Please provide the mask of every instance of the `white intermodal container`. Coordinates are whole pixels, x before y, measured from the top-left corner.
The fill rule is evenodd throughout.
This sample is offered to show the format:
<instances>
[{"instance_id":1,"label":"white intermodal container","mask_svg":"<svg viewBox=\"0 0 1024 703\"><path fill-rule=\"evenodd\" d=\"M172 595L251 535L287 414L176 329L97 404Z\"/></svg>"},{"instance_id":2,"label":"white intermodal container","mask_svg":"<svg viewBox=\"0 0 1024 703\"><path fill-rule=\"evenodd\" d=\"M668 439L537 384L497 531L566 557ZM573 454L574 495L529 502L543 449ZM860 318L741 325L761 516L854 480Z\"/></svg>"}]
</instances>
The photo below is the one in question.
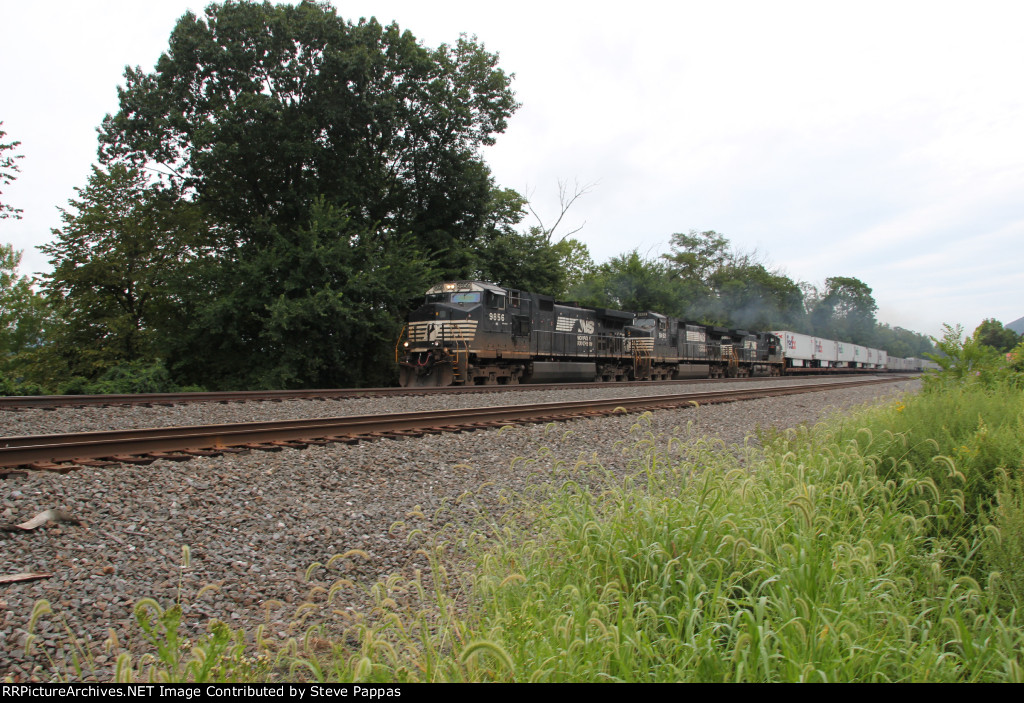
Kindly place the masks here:
<instances>
[{"instance_id":1,"label":"white intermodal container","mask_svg":"<svg viewBox=\"0 0 1024 703\"><path fill-rule=\"evenodd\" d=\"M782 340L783 354L787 359L791 360L791 366L807 366L814 358L814 345L812 336L788 331L776 331L772 332Z\"/></svg>"},{"instance_id":2,"label":"white intermodal container","mask_svg":"<svg viewBox=\"0 0 1024 703\"><path fill-rule=\"evenodd\" d=\"M878 350L878 363L877 361L878 368L888 368L888 355L887 351L883 350Z\"/></svg>"},{"instance_id":3,"label":"white intermodal container","mask_svg":"<svg viewBox=\"0 0 1024 703\"><path fill-rule=\"evenodd\" d=\"M855 345L847 342L837 342L837 360L840 366L850 366L855 360Z\"/></svg>"},{"instance_id":4,"label":"white intermodal container","mask_svg":"<svg viewBox=\"0 0 1024 703\"><path fill-rule=\"evenodd\" d=\"M813 338L814 357L819 363L819 367L834 367L838 359L837 347L838 343L833 340L817 337Z\"/></svg>"},{"instance_id":5,"label":"white intermodal container","mask_svg":"<svg viewBox=\"0 0 1024 703\"><path fill-rule=\"evenodd\" d=\"M854 358L851 366L862 368L867 364L867 348L859 345L852 345L854 350Z\"/></svg>"}]
</instances>

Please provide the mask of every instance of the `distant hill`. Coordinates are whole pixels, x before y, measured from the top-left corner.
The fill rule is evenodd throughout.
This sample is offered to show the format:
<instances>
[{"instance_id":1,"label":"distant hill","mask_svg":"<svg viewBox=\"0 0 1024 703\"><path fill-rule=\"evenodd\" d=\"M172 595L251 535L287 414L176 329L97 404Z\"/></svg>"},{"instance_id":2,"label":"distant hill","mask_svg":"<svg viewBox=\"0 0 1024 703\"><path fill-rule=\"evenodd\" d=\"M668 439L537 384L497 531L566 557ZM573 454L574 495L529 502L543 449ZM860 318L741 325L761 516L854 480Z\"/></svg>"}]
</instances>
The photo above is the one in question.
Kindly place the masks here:
<instances>
[{"instance_id":1,"label":"distant hill","mask_svg":"<svg viewBox=\"0 0 1024 703\"><path fill-rule=\"evenodd\" d=\"M1019 334L1024 334L1024 316L1008 324L1004 325L1004 329L1010 329Z\"/></svg>"}]
</instances>

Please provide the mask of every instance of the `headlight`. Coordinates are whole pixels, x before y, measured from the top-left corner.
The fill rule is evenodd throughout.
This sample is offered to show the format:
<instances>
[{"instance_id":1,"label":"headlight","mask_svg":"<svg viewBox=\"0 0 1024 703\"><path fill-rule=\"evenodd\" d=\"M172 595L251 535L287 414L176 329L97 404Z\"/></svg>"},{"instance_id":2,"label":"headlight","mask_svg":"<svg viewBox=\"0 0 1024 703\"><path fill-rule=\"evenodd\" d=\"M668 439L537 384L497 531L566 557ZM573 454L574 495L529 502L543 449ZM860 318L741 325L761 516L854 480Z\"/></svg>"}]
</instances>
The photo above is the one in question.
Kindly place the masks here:
<instances>
[{"instance_id":1,"label":"headlight","mask_svg":"<svg viewBox=\"0 0 1024 703\"><path fill-rule=\"evenodd\" d=\"M408 348L410 346L408 341L407 341L402 345L406 348Z\"/></svg>"}]
</instances>

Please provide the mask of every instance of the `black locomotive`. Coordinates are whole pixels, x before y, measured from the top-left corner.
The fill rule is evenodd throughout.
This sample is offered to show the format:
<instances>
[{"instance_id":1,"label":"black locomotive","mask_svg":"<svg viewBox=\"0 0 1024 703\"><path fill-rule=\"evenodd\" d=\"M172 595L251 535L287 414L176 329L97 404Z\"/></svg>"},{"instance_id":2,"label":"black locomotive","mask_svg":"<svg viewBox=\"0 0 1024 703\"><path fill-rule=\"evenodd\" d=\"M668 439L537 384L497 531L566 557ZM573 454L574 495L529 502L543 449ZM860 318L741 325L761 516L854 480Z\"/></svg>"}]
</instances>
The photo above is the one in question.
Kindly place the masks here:
<instances>
[{"instance_id":1,"label":"black locomotive","mask_svg":"<svg viewBox=\"0 0 1024 703\"><path fill-rule=\"evenodd\" d=\"M557 302L551 297L474 280L439 283L427 292L425 304L412 313L398 351L401 386L483 385L559 381L608 381L763 375L779 375L784 365L780 340L772 333L728 329L688 322L653 312L636 313Z\"/></svg>"}]
</instances>

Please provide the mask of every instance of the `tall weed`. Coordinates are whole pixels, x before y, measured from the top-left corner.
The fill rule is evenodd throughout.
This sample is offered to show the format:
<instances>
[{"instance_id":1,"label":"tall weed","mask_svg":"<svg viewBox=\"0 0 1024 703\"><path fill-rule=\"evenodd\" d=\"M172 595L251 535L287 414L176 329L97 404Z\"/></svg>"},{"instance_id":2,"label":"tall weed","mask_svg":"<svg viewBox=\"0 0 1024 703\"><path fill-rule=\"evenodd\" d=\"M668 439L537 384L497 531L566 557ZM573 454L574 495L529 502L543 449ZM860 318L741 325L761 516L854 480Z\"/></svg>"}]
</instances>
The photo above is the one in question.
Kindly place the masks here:
<instances>
[{"instance_id":1,"label":"tall weed","mask_svg":"<svg viewBox=\"0 0 1024 703\"><path fill-rule=\"evenodd\" d=\"M933 681L1020 680L1022 635L1017 610L1004 608L974 576L991 534L972 528L966 512L966 477L944 476L962 465L937 460L936 443L887 428L853 432L841 426L796 430L776 440L750 472L712 442L697 443L682 460L647 437L635 437L635 475L620 485L597 491L572 481L555 490L531 523L540 536L522 536L519 545L484 564L478 582L484 607L478 629L510 655L516 680L569 681ZM883 412L903 417L909 406L902 403Z\"/></svg>"}]
</instances>

